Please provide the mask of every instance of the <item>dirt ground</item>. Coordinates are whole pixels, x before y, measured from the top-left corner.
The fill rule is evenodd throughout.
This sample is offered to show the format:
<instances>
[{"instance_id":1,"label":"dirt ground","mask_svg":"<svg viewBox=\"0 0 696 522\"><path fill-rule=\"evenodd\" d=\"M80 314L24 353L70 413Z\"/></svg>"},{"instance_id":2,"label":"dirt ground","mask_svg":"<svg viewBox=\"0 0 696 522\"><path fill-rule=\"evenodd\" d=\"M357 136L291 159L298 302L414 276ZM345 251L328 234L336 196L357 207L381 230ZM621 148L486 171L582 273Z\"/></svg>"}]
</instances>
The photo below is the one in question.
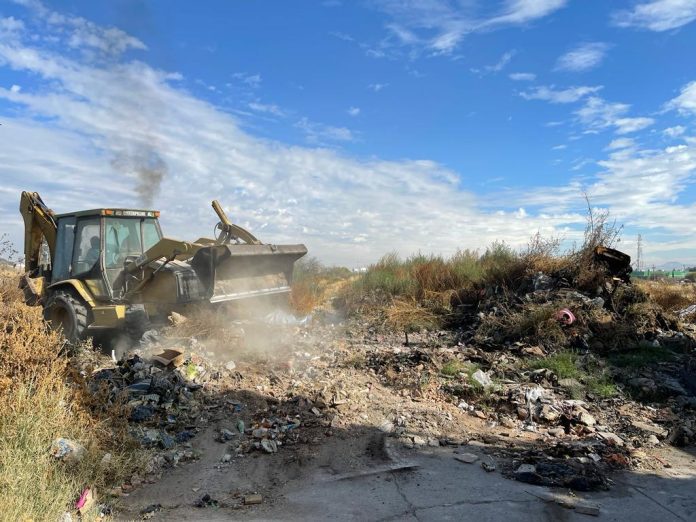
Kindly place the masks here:
<instances>
[{"instance_id":1,"label":"dirt ground","mask_svg":"<svg viewBox=\"0 0 696 522\"><path fill-rule=\"evenodd\" d=\"M238 324L238 333L212 342L199 342L170 333L141 352L143 359L165 347L181 347L199 371L190 380L201 385L189 410L187 430L196 436L171 448L156 447L148 472L111 492L115 520L222 520L232 518L263 520L298 520L317 519L358 520L497 519L512 507L523 520L557 520L581 515L555 501L547 502L529 493L530 488L546 495L572 494L574 499L602 495L600 513L616 507L611 499L631 497L635 507L646 501L666 519L687 520L696 515L693 501L676 508L680 493L668 501L652 501L640 492L653 481L678 481L678 492L696 476L696 461L691 454L667 446L662 428L652 423L643 428L660 433L660 443L644 444L617 429L631 419L645 419L640 404L616 399L610 411L601 403L586 406L596 419L592 427L577 423L559 432L559 423L529 422L519 417L485 394L469 404L447 391L450 378L437 370L454 353L464 350L449 333L411 334L411 345L404 346L402 336L377 333L368 327L326 315L309 326ZM491 487L481 494L490 500L477 519L468 507L466 516L460 510L473 500L454 500L464 483L474 488L483 481ZM567 482L570 487L549 489L542 469L546 461L562 468L548 473L577 473ZM517 474L522 463L534 463L538 467L532 479ZM641 485L627 491L624 476L640 477ZM398 489L403 481L416 488L413 499ZM470 453L478 456L474 464L461 463L456 456ZM516 383L506 383L509 388L496 394L512 398ZM422 486L431 491L429 502L418 500ZM615 509L611 520L628 520L627 514ZM613 429L621 434L620 441L607 440ZM432 480L442 482L444 489L433 488ZM488 473L481 465L496 468ZM135 423L136 432L146 427Z\"/></svg>"}]
</instances>

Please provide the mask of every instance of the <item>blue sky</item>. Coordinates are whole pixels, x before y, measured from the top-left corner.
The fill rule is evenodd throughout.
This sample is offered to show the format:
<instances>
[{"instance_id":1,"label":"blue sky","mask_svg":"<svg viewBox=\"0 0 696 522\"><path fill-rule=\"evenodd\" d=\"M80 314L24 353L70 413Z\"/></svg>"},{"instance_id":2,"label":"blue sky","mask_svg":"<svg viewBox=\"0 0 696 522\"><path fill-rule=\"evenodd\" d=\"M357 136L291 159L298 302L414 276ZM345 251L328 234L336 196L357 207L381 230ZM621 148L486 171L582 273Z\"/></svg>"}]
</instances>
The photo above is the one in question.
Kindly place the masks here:
<instances>
[{"instance_id":1,"label":"blue sky","mask_svg":"<svg viewBox=\"0 0 696 522\"><path fill-rule=\"evenodd\" d=\"M487 2L473 0L241 2L43 1L0 1L0 229L21 244L21 221L16 210L21 189L38 190L57 212L100 206L151 206L161 209L165 233L190 239L209 233L215 220L208 201L220 198L234 218L268 242L305 242L313 254L328 262L355 265L371 262L387 251L452 253L458 248L482 248L496 238L522 248L534 232L561 237L568 246L582 237L586 191L595 206L606 209L625 227L621 247L633 255L637 233L643 235L646 261L696 263L695 197L696 139L693 130L696 106L696 0L506 0Z\"/></svg>"}]
</instances>

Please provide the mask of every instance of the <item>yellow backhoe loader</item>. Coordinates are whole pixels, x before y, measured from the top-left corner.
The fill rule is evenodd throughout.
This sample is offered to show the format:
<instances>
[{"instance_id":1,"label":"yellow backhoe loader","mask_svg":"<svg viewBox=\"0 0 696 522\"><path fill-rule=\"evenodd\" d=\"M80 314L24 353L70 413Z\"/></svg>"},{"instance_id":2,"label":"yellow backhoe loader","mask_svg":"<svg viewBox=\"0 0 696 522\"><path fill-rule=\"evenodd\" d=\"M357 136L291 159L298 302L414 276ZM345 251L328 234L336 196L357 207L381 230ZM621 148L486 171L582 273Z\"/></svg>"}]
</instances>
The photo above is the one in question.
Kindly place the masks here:
<instances>
[{"instance_id":1,"label":"yellow backhoe loader","mask_svg":"<svg viewBox=\"0 0 696 522\"><path fill-rule=\"evenodd\" d=\"M212 205L220 220L216 227L216 239L203 238L188 242L163 237L158 220L159 211L112 208L95 209L55 215L36 192L22 192L20 206L25 226L25 272L20 281L27 305L43 306L45 319L55 328L60 328L67 339L75 343L90 336L108 337L117 332L125 332L137 340L151 323L163 322L172 311L185 311L189 306L209 305L268 296L287 296L290 291L294 262L308 252L304 245L281 245L263 244L248 231L230 222L219 203L213 200Z\"/></svg>"}]
</instances>

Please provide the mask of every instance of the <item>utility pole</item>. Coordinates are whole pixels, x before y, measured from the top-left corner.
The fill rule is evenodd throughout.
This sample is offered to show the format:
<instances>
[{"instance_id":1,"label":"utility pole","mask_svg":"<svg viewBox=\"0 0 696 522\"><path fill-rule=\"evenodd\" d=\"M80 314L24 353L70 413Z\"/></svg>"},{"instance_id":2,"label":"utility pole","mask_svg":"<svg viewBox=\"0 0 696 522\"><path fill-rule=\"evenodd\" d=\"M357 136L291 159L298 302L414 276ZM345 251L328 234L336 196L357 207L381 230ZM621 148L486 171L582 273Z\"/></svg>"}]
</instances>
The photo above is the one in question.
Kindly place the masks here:
<instances>
[{"instance_id":1,"label":"utility pole","mask_svg":"<svg viewBox=\"0 0 696 522\"><path fill-rule=\"evenodd\" d=\"M637 243L636 266L636 270L640 272L642 269L642 236L643 235L639 234L637 239Z\"/></svg>"}]
</instances>

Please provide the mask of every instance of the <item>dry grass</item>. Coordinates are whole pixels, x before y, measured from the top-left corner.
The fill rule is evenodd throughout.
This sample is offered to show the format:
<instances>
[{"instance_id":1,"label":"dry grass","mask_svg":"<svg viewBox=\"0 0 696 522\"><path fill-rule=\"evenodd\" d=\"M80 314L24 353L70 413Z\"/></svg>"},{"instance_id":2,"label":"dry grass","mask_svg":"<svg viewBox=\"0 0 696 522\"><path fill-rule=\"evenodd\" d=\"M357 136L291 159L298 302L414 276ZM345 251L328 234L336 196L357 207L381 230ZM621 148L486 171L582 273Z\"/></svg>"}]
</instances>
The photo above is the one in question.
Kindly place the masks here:
<instances>
[{"instance_id":1,"label":"dry grass","mask_svg":"<svg viewBox=\"0 0 696 522\"><path fill-rule=\"evenodd\" d=\"M46 329L39 308L29 308L22 304L15 273L3 271L0 275L0 507L0 520L45 520L53 522L73 504L79 494L89 485L99 491L121 479L141 462L142 456L130 443L119 416L111 417L111 410L99 416L90 407L93 398L78 381L70 378L71 371L67 357L60 354L63 342L59 335ZM49 453L50 444L59 436L80 442L87 450L84 459L72 466L56 461ZM113 456L110 465L102 468L99 464L107 450ZM93 512L86 519L97 518Z\"/></svg>"},{"instance_id":2,"label":"dry grass","mask_svg":"<svg viewBox=\"0 0 696 522\"><path fill-rule=\"evenodd\" d=\"M386 324L393 329L404 332L406 336L406 342L408 345L408 333L418 331L422 329L428 329L437 328L441 323L441 318L426 308L418 304L415 300L401 299L396 299L386 310Z\"/></svg>"},{"instance_id":3,"label":"dry grass","mask_svg":"<svg viewBox=\"0 0 696 522\"><path fill-rule=\"evenodd\" d=\"M344 285L352 278L352 273L345 267L329 267L322 265L316 258L301 258L296 264L295 262L292 289L290 297L290 303L293 310L298 313L306 314L320 306L333 296L337 294Z\"/></svg>"},{"instance_id":4,"label":"dry grass","mask_svg":"<svg viewBox=\"0 0 696 522\"><path fill-rule=\"evenodd\" d=\"M692 304L696 304L696 285L689 283L681 283L669 281L637 281L636 285L652 298L651 299L666 311L673 312L687 307Z\"/></svg>"}]
</instances>

